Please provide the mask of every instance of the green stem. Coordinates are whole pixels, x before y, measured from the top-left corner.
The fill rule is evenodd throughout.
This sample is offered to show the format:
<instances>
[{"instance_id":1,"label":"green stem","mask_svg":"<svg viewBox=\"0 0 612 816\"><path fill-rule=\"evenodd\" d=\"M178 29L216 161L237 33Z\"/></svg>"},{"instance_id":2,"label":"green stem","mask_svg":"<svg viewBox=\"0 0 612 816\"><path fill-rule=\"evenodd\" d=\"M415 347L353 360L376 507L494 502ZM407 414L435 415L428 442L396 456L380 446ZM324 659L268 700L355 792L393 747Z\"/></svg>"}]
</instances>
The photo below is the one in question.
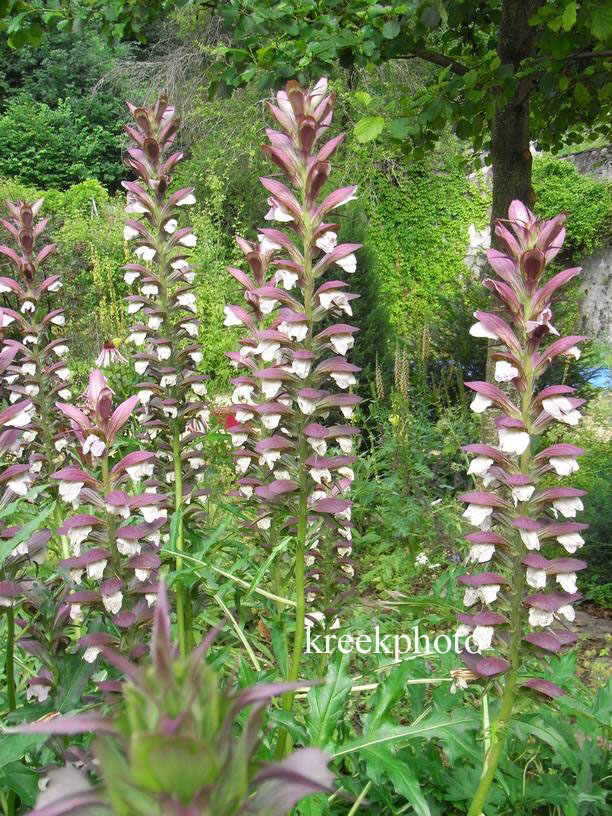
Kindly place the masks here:
<instances>
[{"instance_id":1,"label":"green stem","mask_svg":"<svg viewBox=\"0 0 612 816\"><path fill-rule=\"evenodd\" d=\"M299 675L304 636L305 604L304 562L308 528L308 513L309 477L306 462L309 456L308 445L303 429L306 423L304 419L299 430L299 467L300 493L298 513L298 524L295 557L295 594L296 602L294 638L288 682L296 682ZM312 266L312 253L313 231L308 208L306 204L307 170L304 166L302 187L304 231L303 243L304 273L304 313L308 322L308 332L305 341L305 348L312 351L313 323L313 300L314 282ZM285 729L281 729L276 747L277 759L289 754L292 746L291 738ZM283 696L283 709L289 713L293 706L294 694L289 692Z\"/></svg>"},{"instance_id":2,"label":"green stem","mask_svg":"<svg viewBox=\"0 0 612 816\"><path fill-rule=\"evenodd\" d=\"M190 598L186 587L178 582L176 592L177 627L180 652L181 656L185 657L193 641L193 634L191 624L192 619L190 605ZM180 429L178 423L175 423L173 430L174 487L175 491L174 500L174 509L176 513L181 513L183 504L183 492L182 469L180 445ZM183 568L182 554L184 550L184 533L182 515L178 520L176 543L176 570L178 574Z\"/></svg>"},{"instance_id":3,"label":"green stem","mask_svg":"<svg viewBox=\"0 0 612 816\"><path fill-rule=\"evenodd\" d=\"M6 677L7 699L9 713L16 710L16 689L14 667L14 649L15 621L13 608L9 607L6 612L7 633L6 638L6 658L5 667ZM6 800L6 812L7 816L14 816L15 812L15 791L9 790Z\"/></svg>"},{"instance_id":4,"label":"green stem","mask_svg":"<svg viewBox=\"0 0 612 816\"><path fill-rule=\"evenodd\" d=\"M510 666L506 679L500 709L497 717L491 725L491 742L486 756L482 775L467 816L481 816L493 782L505 743L509 723L512 717L517 688L517 682L520 665L520 651L522 636L524 608L523 603L523 595L525 588L525 571L522 563L525 547L518 539L513 560L512 599L510 625L511 637L509 653ZM522 361L526 382L526 386L522 396L522 419L527 431L531 433L531 407L534 385L534 376L529 355L525 354ZM520 458L520 469L522 474L529 474L531 465L531 446L530 444ZM521 334L523 348L526 348L526 333L523 327Z\"/></svg>"}]
</instances>

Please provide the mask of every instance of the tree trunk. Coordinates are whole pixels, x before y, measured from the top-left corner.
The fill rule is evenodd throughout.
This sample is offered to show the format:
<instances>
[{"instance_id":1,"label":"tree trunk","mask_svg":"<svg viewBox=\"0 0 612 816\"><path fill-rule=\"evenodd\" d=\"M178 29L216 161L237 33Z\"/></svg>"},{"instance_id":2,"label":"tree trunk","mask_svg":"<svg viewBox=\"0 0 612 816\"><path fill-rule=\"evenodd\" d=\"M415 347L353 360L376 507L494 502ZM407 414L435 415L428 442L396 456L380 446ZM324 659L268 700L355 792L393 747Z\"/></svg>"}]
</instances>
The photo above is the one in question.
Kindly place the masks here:
<instances>
[{"instance_id":1,"label":"tree trunk","mask_svg":"<svg viewBox=\"0 0 612 816\"><path fill-rule=\"evenodd\" d=\"M529 79L520 80L512 97L508 100L503 100L497 105L492 122L491 151L493 186L491 220L491 237L492 247L497 245L494 229L497 219L507 219L508 207L512 200L519 199L529 207L533 207L535 196L531 181L532 161L530 148L529 95ZM527 24L530 18L542 4L544 0L504 0L502 6L497 49L502 65L511 64L516 74L524 60L533 54L535 43L535 29ZM484 412L482 426L482 439L492 445L496 442L495 416L493 412ZM492 356L496 344L491 340L487 348L486 380L493 381L494 362Z\"/></svg>"}]
</instances>

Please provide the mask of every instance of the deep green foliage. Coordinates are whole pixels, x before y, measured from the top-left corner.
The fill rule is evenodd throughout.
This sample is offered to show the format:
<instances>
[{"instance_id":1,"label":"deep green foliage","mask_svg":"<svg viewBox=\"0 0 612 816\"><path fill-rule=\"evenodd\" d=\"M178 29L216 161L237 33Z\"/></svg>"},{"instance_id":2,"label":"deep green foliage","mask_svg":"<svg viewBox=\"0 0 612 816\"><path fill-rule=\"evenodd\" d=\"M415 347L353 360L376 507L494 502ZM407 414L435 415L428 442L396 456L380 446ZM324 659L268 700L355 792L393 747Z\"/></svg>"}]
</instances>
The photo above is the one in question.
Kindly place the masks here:
<instances>
[{"instance_id":1,"label":"deep green foliage","mask_svg":"<svg viewBox=\"0 0 612 816\"><path fill-rule=\"evenodd\" d=\"M84 33L45 34L38 48L26 47L16 52L3 41L0 46L0 112L0 175L16 178L38 187L63 189L89 178L96 178L107 187L116 188L122 175L121 160L121 129L125 116L121 88L114 95L104 91L94 93L95 84L116 64L117 59L128 55L126 48L111 49L89 27Z\"/></svg>"}]
</instances>

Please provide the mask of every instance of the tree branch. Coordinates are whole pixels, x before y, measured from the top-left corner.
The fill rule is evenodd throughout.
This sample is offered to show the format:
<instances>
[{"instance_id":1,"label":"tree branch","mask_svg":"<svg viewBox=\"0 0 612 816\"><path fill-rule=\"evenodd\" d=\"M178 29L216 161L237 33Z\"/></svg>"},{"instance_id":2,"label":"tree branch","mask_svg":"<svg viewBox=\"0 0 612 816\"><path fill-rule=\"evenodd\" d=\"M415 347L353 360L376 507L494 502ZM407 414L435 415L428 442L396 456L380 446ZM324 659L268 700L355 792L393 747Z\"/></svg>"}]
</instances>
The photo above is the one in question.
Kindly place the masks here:
<instances>
[{"instance_id":1,"label":"tree branch","mask_svg":"<svg viewBox=\"0 0 612 816\"><path fill-rule=\"evenodd\" d=\"M398 55L396 59L405 59L420 58L426 61L433 63L442 67L451 67L454 73L460 75L464 75L469 71L463 64L442 54L425 49L416 49L404 55Z\"/></svg>"}]
</instances>

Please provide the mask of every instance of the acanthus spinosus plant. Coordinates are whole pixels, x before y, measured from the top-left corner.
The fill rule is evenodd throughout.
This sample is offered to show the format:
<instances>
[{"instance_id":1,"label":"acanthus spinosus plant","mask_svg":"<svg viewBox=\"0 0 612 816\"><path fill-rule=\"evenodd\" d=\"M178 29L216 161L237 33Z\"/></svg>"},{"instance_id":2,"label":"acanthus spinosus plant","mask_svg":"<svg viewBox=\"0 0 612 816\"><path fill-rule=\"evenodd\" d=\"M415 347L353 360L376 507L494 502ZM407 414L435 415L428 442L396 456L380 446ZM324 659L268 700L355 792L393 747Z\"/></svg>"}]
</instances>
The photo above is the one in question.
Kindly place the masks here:
<instances>
[{"instance_id":1,"label":"acanthus spinosus plant","mask_svg":"<svg viewBox=\"0 0 612 816\"><path fill-rule=\"evenodd\" d=\"M14 268L15 277L0 277L0 293L13 300L15 308L2 307L2 326L7 332L4 342L3 355L11 355L12 359L4 370L3 377L11 406L3 421L2 450L18 459L25 458L26 462L13 464L0 475L0 480L5 488L3 502L26 495L36 480L44 482L57 464L67 443L62 428L63 418L57 413L54 403L57 398L70 399L70 371L65 360L69 350L66 339L57 335L57 329L65 326L64 308L49 308L49 298L61 288L60 275L45 276L42 267L55 251L55 244L47 244L37 251L35 247L49 219L35 221L44 201L40 199L33 204L6 201L10 218L1 222L12 238L18 250L0 245L0 252L8 258Z\"/></svg>"},{"instance_id":2,"label":"acanthus spinosus plant","mask_svg":"<svg viewBox=\"0 0 612 816\"><path fill-rule=\"evenodd\" d=\"M33 203L7 201L8 218L1 221L16 248L0 245L0 252L12 264L13 276L0 276L0 290L5 304L0 311L0 320L4 344L0 356L3 391L10 403L0 414L0 453L9 464L0 475L2 494L0 504L6 514L14 501L22 498L30 502L37 515L32 519L22 516L19 524L4 527L0 533L7 557L0 559L0 606L6 610L7 629L6 650L6 670L9 708L15 708L14 652L16 627L24 628L26 621L14 613L31 595L28 567L45 562L52 531L42 526L53 510L54 491L50 488L49 476L63 458L66 444L62 415L56 411L54 403L57 398L70 398L70 372L65 360L68 350L67 341L59 334L65 322L63 308L50 308L50 300L61 287L59 274L47 275L43 267L55 250L54 243L36 247L49 219L37 218L44 200L40 199ZM45 699L53 685L50 671L43 669L40 675L29 677L27 695ZM62 522L56 506L55 526ZM65 541L58 539L57 547L65 546Z\"/></svg>"},{"instance_id":3,"label":"acanthus spinosus plant","mask_svg":"<svg viewBox=\"0 0 612 816\"><path fill-rule=\"evenodd\" d=\"M232 267L229 271L244 290L244 305L226 305L225 326L243 326L249 332L241 341L241 350L228 355L241 374L233 380L233 410L238 424L231 427L239 493L251 508L250 536L256 533L262 546L270 548L283 530L295 535L296 632L289 678L294 681L298 675L306 603L310 612L330 622L350 594L353 577L351 503L346 496L353 478L354 440L359 431L348 423L361 397L345 392L356 383L358 368L346 359L358 328L343 321L352 316L351 301L358 296L348 292L346 282L337 278L336 267L351 275L356 269L356 252L360 244L337 244L339 225L328 221L333 210L355 198L356 186L345 187L322 197L320 193L331 172L330 159L344 138L344 133L321 145L320 140L331 124L334 95L328 92L325 78L308 90L291 80L268 107L281 129L266 131L270 144L263 146L264 153L280 168L290 187L275 178L260 179L269 194L267 220L281 222L286 229L260 228L256 245L238 237L236 241L247 259L248 273Z\"/></svg>"},{"instance_id":4,"label":"acanthus spinosus plant","mask_svg":"<svg viewBox=\"0 0 612 816\"><path fill-rule=\"evenodd\" d=\"M74 461L52 474L62 500L77 513L68 516L60 530L69 543L71 555L59 562L58 567L67 578L58 615L87 630L78 641L86 661L93 662L105 644L114 643L124 652L139 657L147 650L143 631L148 629L157 586L156 574L159 564L160 528L167 522L168 495L146 490L143 483L153 472L154 452L136 450L121 456L118 446L118 435L133 413L138 403L138 395L133 395L113 409L113 394L100 370L92 369L83 407L60 402L56 405L72 424L75 441L71 448Z\"/></svg>"},{"instance_id":5,"label":"acanthus spinosus plant","mask_svg":"<svg viewBox=\"0 0 612 816\"><path fill-rule=\"evenodd\" d=\"M509 208L509 227L498 221L496 231L506 250L489 249L487 258L498 278L483 281L501 304L503 314L476 311L477 322L469 331L474 337L495 339L506 348L494 352L496 382L509 383L513 391L509 396L497 385L486 382L465 383L476 393L471 408L478 413L495 406L502 414L496 418L499 446L476 444L463 449L474 456L467 472L482 480L482 489L459 496L468 505L464 515L479 530L466 536L471 545L468 560L487 570L462 576L468 613L459 615L465 634L472 633L482 655L463 653L468 666L477 676L501 676L503 694L483 774L468 816L480 816L503 748L506 729L521 685L553 699L563 691L542 676L527 676L527 661L534 653L542 657L557 653L577 639L566 627L574 618L573 603L581 597L576 588L576 575L587 563L572 556L584 543L580 533L587 525L574 521L585 491L569 487L539 485L543 477L561 478L577 470L583 450L567 443L540 448L538 438L554 420L573 426L579 421L581 400L572 397L572 387L554 384L538 391L538 380L558 355L580 355L577 345L584 336L559 337L545 346L549 335L559 335L553 324L552 301L558 290L580 272L579 268L566 269L545 280L546 268L563 246L566 217L563 213L548 221L541 221L517 200ZM505 656L488 656L491 648L500 649Z\"/></svg>"},{"instance_id":6,"label":"acanthus spinosus plant","mask_svg":"<svg viewBox=\"0 0 612 816\"><path fill-rule=\"evenodd\" d=\"M165 587L162 581L156 603L150 659L139 667L108 646L102 647L105 658L123 673L125 680L117 683L117 700L110 718L94 712L40 721L13 730L61 735L94 732L93 758L80 751L81 766L102 781L94 787L85 772L70 766L47 770L47 783L31 816L77 813L133 816L286 816L297 801L312 793L331 792L333 776L326 766L330 758L317 748L301 748L279 763L263 763L255 757L263 740L262 721L265 710L274 696L295 688L296 684L260 684L233 691L231 680L223 684L205 658L220 629L212 629L188 657L179 658L170 638L170 618ZM238 736L235 725L249 707L249 711Z\"/></svg>"},{"instance_id":7,"label":"acanthus spinosus plant","mask_svg":"<svg viewBox=\"0 0 612 816\"><path fill-rule=\"evenodd\" d=\"M138 386L141 408L140 421L146 437L155 444L157 465L151 486L162 490L173 486L172 511L177 514L177 571L182 567L181 553L184 548L184 517L188 515L196 520L203 512L197 501L206 502L205 467L201 436L207 429L211 413L204 399L206 392L205 377L195 369L203 358L198 343L199 321L196 316L196 298L193 286L195 272L186 254L197 242L192 226L181 226L181 210L196 201L191 188L170 192L173 170L184 154L172 150L180 119L162 95L155 105L147 107L128 105L135 123L125 127L134 144L127 151L127 165L139 175L139 181L123 183L128 199L126 210L130 217L125 226L124 237L134 245L137 262L125 265L125 279L128 284L137 284L139 292L128 297L128 313L140 319L131 329L130 340L141 349L135 356L135 371L145 378ZM183 655L193 639L190 596L185 586L177 587L177 612L180 643Z\"/></svg>"}]
</instances>

